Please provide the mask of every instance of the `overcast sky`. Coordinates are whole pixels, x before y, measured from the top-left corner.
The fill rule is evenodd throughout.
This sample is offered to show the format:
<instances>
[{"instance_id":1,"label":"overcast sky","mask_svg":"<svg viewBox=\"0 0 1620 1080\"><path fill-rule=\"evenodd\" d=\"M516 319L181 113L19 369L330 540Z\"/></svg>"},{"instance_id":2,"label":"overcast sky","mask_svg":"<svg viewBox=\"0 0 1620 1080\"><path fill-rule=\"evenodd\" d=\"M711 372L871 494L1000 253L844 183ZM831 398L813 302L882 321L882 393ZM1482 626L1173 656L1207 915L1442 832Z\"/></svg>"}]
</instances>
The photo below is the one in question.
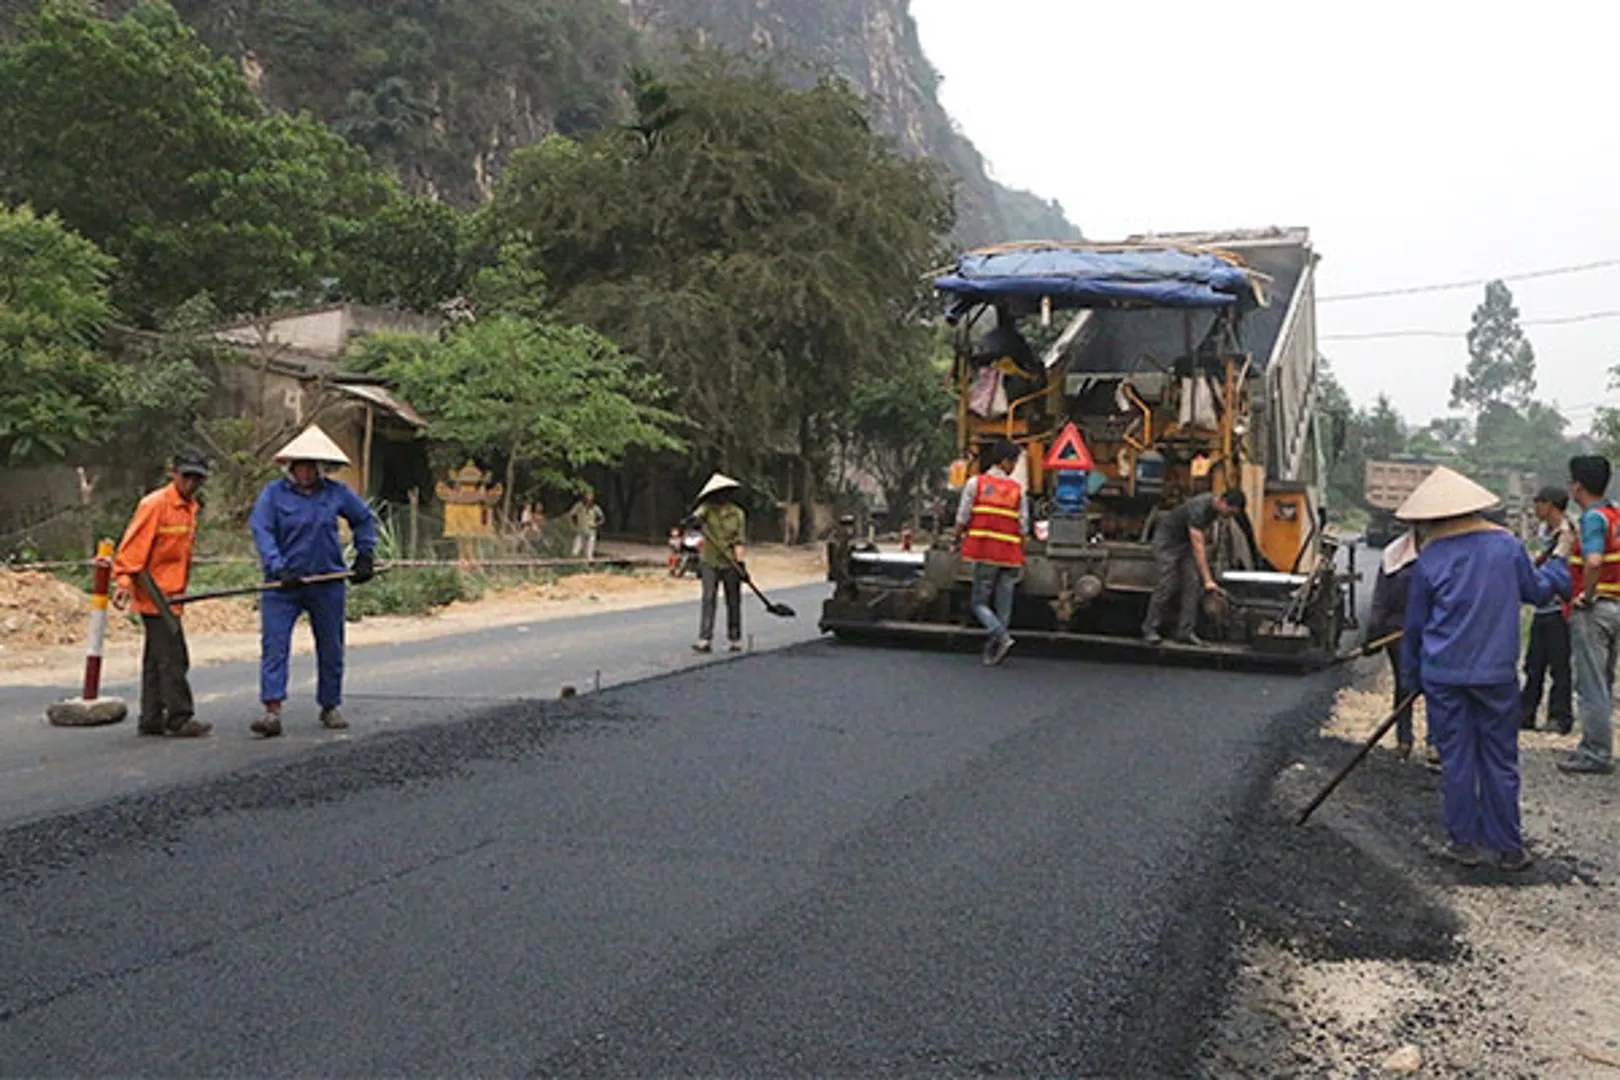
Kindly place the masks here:
<instances>
[{"instance_id":1,"label":"overcast sky","mask_svg":"<svg viewBox=\"0 0 1620 1080\"><path fill-rule=\"evenodd\" d=\"M1281 224L1310 226L1320 261L1319 296L1472 279L1620 258L1620 3L1467 3L1432 0L1157 2L1066 0L912 0L926 52L944 78L943 102L1004 182L1058 199L1091 239L1113 239L1135 232ZM1358 403L1387 391L1410 422L1446 412L1450 381L1466 364L1466 345L1459 339L1333 340L1328 336L1408 329L1465 332L1483 288L1391 299L1318 304L1321 347ZM1537 353L1540 394L1564 407L1574 430L1585 430L1595 403L1620 401L1607 385L1606 369L1620 362L1620 318L1527 328ZM1620 309L1619 266L1510 284L1525 321Z\"/></svg>"}]
</instances>

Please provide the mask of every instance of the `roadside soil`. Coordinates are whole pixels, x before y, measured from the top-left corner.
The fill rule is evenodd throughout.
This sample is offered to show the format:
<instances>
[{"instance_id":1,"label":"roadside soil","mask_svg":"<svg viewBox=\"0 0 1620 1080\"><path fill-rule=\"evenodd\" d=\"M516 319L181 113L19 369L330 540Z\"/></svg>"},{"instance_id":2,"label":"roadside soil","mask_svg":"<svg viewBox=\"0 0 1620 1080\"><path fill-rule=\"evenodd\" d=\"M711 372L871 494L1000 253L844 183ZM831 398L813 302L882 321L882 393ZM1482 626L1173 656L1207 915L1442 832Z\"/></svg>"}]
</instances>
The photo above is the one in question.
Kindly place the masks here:
<instances>
[{"instance_id":1,"label":"roadside soil","mask_svg":"<svg viewBox=\"0 0 1620 1080\"><path fill-rule=\"evenodd\" d=\"M585 573L491 589L477 601L457 602L426 616L377 616L349 625L347 639L350 646L416 641L490 628L697 600L700 586L694 577L675 579L659 568L632 572ZM45 573L0 571L0 685L72 685L83 675L88 595ZM220 600L193 605L184 613L193 667L258 658L258 613L250 600ZM767 591L811 584L825 579L825 550L818 548L757 547L750 552L749 567L754 579ZM109 623L103 678L111 683L138 677L141 641L138 623L116 611ZM294 633L293 650L301 655L313 650L313 639L303 621ZM654 551L650 548L632 553L641 557Z\"/></svg>"},{"instance_id":2,"label":"roadside soil","mask_svg":"<svg viewBox=\"0 0 1620 1080\"><path fill-rule=\"evenodd\" d=\"M1227 916L1239 945L1224 1005L1215 1018L1201 1057L1200 1075L1208 1077L1359 1077L1620 1078L1620 777L1567 777L1554 766L1577 739L1531 731L1520 738L1524 830L1537 864L1525 874L1459 867L1445 859L1438 778L1422 764L1423 717L1419 710L1418 753L1405 763L1394 756L1392 736L1355 771L1303 829L1292 824L1300 809L1386 715L1391 697L1387 668L1367 662L1339 696L1333 716L1279 775L1236 863Z\"/></svg>"}]
</instances>

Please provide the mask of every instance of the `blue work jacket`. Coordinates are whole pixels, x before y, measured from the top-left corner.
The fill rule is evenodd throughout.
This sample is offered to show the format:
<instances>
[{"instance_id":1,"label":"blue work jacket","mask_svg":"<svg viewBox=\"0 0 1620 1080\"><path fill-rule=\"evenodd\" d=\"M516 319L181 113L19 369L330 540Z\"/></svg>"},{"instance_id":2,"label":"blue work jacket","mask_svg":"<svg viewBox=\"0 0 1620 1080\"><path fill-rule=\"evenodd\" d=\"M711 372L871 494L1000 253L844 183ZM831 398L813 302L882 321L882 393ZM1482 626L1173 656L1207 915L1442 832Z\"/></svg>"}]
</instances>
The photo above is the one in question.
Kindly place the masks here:
<instances>
[{"instance_id":1,"label":"blue work jacket","mask_svg":"<svg viewBox=\"0 0 1620 1080\"><path fill-rule=\"evenodd\" d=\"M312 492L302 492L290 479L282 478L269 483L258 497L251 518L251 528L266 578L273 578L285 567L303 576L340 572L347 569L337 523L340 517L349 522L357 552L373 553L378 539L376 520L369 507L347 485L326 478Z\"/></svg>"},{"instance_id":2,"label":"blue work jacket","mask_svg":"<svg viewBox=\"0 0 1620 1080\"><path fill-rule=\"evenodd\" d=\"M1495 528L1436 538L1426 543L1415 565L1408 594L1405 633L1402 643L1402 689L1410 693L1424 685L1477 686L1516 684L1520 648L1520 604L1542 605L1570 590L1567 569L1553 564L1538 571L1517 539L1506 531Z\"/></svg>"}]
</instances>

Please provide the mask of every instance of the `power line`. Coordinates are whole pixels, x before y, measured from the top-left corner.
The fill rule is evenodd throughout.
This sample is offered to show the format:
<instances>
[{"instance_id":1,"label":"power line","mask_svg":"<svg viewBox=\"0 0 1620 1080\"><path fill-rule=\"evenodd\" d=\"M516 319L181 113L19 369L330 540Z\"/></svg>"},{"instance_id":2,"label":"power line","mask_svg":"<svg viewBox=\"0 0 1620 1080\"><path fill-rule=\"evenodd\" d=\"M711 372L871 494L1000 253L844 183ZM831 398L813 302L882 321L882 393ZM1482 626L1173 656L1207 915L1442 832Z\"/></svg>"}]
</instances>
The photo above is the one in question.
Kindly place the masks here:
<instances>
[{"instance_id":1,"label":"power line","mask_svg":"<svg viewBox=\"0 0 1620 1080\"><path fill-rule=\"evenodd\" d=\"M1371 340L1397 338L1422 338L1465 339L1468 334L1451 331L1423 329L1393 330L1319 335L1321 340ZM1620 310L1603 310L1565 316L1518 320L1520 327L1563 325L1610 319L1620 318Z\"/></svg>"},{"instance_id":2,"label":"power line","mask_svg":"<svg viewBox=\"0 0 1620 1080\"><path fill-rule=\"evenodd\" d=\"M1620 257L1584 263L1485 278L1462 281L1411 286L1321 297L1316 298L1318 303L1343 302L1440 292L1482 287L1493 281L1521 281L1586 272L1620 266Z\"/></svg>"}]
</instances>

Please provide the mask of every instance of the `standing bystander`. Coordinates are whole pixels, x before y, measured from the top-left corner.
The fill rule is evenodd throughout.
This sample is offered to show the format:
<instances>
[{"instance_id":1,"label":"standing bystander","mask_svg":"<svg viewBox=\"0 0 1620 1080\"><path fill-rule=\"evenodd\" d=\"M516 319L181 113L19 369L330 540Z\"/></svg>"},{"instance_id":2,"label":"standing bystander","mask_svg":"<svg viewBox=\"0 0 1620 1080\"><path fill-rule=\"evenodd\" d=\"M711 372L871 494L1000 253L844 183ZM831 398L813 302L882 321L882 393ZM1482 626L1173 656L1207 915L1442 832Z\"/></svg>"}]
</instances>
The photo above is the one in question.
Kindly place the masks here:
<instances>
[{"instance_id":1,"label":"standing bystander","mask_svg":"<svg viewBox=\"0 0 1620 1080\"><path fill-rule=\"evenodd\" d=\"M605 514L596 501L594 491L587 490L568 512L568 519L574 531L572 556L590 561L595 559L599 532L605 521Z\"/></svg>"},{"instance_id":2,"label":"standing bystander","mask_svg":"<svg viewBox=\"0 0 1620 1080\"><path fill-rule=\"evenodd\" d=\"M1373 592L1371 612L1366 632L1366 643L1372 643L1399 634L1404 630L1411 579L1418 552L1415 537L1409 530L1384 548ZM1413 708L1409 703L1398 715L1396 723L1397 754L1402 760L1410 756L1414 742ZM1398 706L1404 701L1400 642L1396 641L1383 646L1394 677L1394 703ZM1433 760L1438 763L1432 732L1427 740Z\"/></svg>"},{"instance_id":3,"label":"standing bystander","mask_svg":"<svg viewBox=\"0 0 1620 1080\"><path fill-rule=\"evenodd\" d=\"M1567 734L1574 728L1569 612L1561 602L1536 607L1525 656L1525 678L1521 701L1521 729L1534 730L1549 676L1551 682L1546 730ZM1540 524L1537 551L1532 562L1539 568L1551 561L1566 565L1575 543L1575 527L1566 514L1568 495L1558 487L1545 487L1535 496L1533 507Z\"/></svg>"},{"instance_id":4,"label":"standing bystander","mask_svg":"<svg viewBox=\"0 0 1620 1080\"><path fill-rule=\"evenodd\" d=\"M1620 648L1620 511L1604 497L1611 477L1611 463L1600 455L1583 455L1570 459L1570 494L1582 510L1569 562L1572 590L1571 636L1575 686L1582 737L1574 754L1558 765L1566 773L1608 774L1613 772L1613 685L1615 664Z\"/></svg>"}]
</instances>

